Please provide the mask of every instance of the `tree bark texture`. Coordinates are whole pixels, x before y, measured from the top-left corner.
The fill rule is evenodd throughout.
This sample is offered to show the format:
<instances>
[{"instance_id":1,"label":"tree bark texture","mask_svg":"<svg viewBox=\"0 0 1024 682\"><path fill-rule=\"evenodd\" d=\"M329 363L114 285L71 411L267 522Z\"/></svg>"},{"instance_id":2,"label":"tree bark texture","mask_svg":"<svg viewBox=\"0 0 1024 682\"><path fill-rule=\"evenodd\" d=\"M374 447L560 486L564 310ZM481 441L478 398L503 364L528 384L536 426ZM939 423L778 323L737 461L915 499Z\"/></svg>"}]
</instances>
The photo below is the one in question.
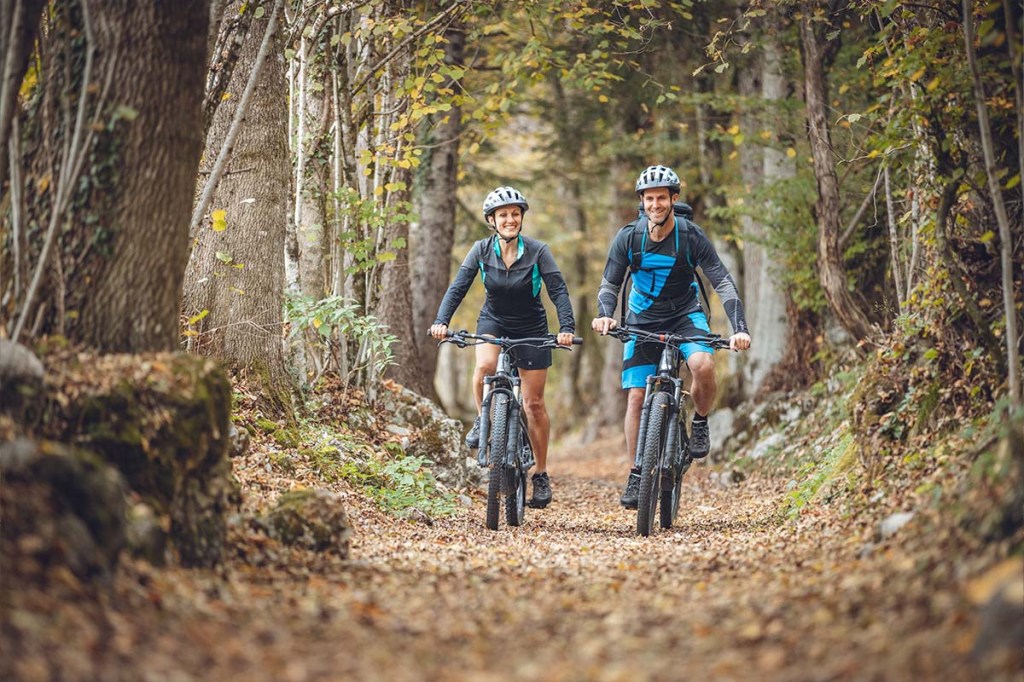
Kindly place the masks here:
<instances>
[{"instance_id":1,"label":"tree bark texture","mask_svg":"<svg viewBox=\"0 0 1024 682\"><path fill-rule=\"evenodd\" d=\"M423 373L431 378L430 390L423 395L437 397L433 387L433 378L436 372L438 351L436 344L424 336L433 320L450 280L452 250L454 241L459 142L462 132L461 107L455 104L450 111L432 115L427 119L421 139L426 158L418 170L417 221L410 226L410 256L411 280L417 284L412 289L413 333ZM446 31L445 62L460 67L464 62L465 34L461 26L455 25ZM448 81L444 87L458 87L455 83Z\"/></svg>"},{"instance_id":2,"label":"tree bark texture","mask_svg":"<svg viewBox=\"0 0 1024 682\"><path fill-rule=\"evenodd\" d=\"M826 297L840 324L857 340L866 339L871 332L870 322L848 289L843 257L839 242L841 230L840 217L839 184L837 177L827 116L828 100L826 73L829 48L825 44L824 31L813 19L815 2L804 2L800 30L805 80L805 100L808 131L818 191L816 210L819 229L818 244L819 278Z\"/></svg>"},{"instance_id":3,"label":"tree bark texture","mask_svg":"<svg viewBox=\"0 0 1024 682\"><path fill-rule=\"evenodd\" d=\"M8 140L16 108L18 94L26 69L40 21L42 0L0 0L0 141L0 193L7 178L9 162Z\"/></svg>"},{"instance_id":4,"label":"tree bark texture","mask_svg":"<svg viewBox=\"0 0 1024 682\"><path fill-rule=\"evenodd\" d=\"M398 339L392 348L395 362L388 370L388 375L404 386L421 395L433 397L433 368L427 371L417 349L417 342L425 333L425 329L418 331L414 329L413 292L417 287L411 287L409 272L410 253L408 248L396 248L393 244L397 238L408 242L409 224L403 221L394 221L388 228L387 249L395 252L395 259L385 264L382 273L381 288L382 294L379 300L378 313L380 319ZM394 181L409 183L411 174L405 170L395 174ZM408 201L408 190L392 193L393 202Z\"/></svg>"},{"instance_id":5,"label":"tree bark texture","mask_svg":"<svg viewBox=\"0 0 1024 682\"><path fill-rule=\"evenodd\" d=\"M290 405L290 382L285 369L282 343L285 227L290 208L290 160L287 141L287 91L279 31L273 39L271 56L266 59L255 90L248 116L238 135L228 169L214 192L210 211L226 210L226 228L215 232L208 216L204 218L191 258L185 290L184 314L190 318L208 311L205 317L194 324L199 338L195 346L201 354L219 358L235 370L254 373L262 383L269 403L286 408ZM253 20L253 27L242 49L228 91L239 94L249 78L270 16ZM211 162L217 155L231 125L238 97L231 97L216 110L204 158ZM239 2L232 2L225 12L237 14Z\"/></svg>"},{"instance_id":6,"label":"tree bark texture","mask_svg":"<svg viewBox=\"0 0 1024 682\"><path fill-rule=\"evenodd\" d=\"M26 225L58 225L51 253L33 268L44 268L36 304L28 306L27 334L56 332L103 352L137 352L177 348L181 287L188 255L188 216L202 144L201 111L209 13L209 0L188 0L176 4L87 1L55 7L43 52L43 103L33 123L41 138L32 142L36 157L28 161L37 177L51 181L44 189L36 182L26 204L33 213ZM50 221L62 184L66 185L68 209ZM28 235L33 248L48 240L38 231ZM79 175L65 173L79 158L83 161ZM87 63L91 69L88 86L82 87ZM78 99L85 92L85 107Z\"/></svg>"},{"instance_id":7,"label":"tree bark texture","mask_svg":"<svg viewBox=\"0 0 1024 682\"><path fill-rule=\"evenodd\" d=\"M794 329L788 328L783 290L777 281L770 252L765 246L766 226L754 216L745 216L742 220L743 242L743 275L742 292L747 318L754 340L749 351L743 354L741 392L747 398L756 395L772 367L780 360ZM741 127L748 139L753 140L761 129L779 131L781 127L772 123L777 109L772 105L782 102L788 95L790 89L781 70L781 55L770 41L764 47L759 69L753 65L739 74L740 96L762 99L765 113L760 116L744 115ZM744 185L749 188L759 187L792 177L795 172L794 164L779 149L750 142L740 147L741 171Z\"/></svg>"}]
</instances>

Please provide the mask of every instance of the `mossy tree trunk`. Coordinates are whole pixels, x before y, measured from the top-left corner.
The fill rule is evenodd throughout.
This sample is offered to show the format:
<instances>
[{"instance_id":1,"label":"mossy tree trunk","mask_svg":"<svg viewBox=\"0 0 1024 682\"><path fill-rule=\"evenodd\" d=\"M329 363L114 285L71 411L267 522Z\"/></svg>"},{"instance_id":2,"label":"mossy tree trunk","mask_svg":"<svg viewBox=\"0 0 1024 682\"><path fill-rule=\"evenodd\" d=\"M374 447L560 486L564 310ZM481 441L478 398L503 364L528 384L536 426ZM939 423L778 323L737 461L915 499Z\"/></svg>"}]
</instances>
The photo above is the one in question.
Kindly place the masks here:
<instances>
[{"instance_id":1,"label":"mossy tree trunk","mask_svg":"<svg viewBox=\"0 0 1024 682\"><path fill-rule=\"evenodd\" d=\"M173 3L135 3L90 0L51 4L44 14L39 51L39 89L32 91L20 127L25 133L18 192L24 212L15 231L24 234L27 252L20 256L34 274L15 305L13 326L23 341L44 333L61 333L72 340L106 352L168 350L177 347L181 288L188 255L189 212L202 143L201 107L206 60L209 0L185 0Z\"/></svg>"},{"instance_id":2,"label":"mossy tree trunk","mask_svg":"<svg viewBox=\"0 0 1024 682\"><path fill-rule=\"evenodd\" d=\"M287 141L287 90L279 30L273 38L247 114L234 145L229 167L219 183L212 198L210 214L203 218L189 264L184 293L184 313L189 319L206 314L193 323L195 333L193 349L201 354L219 359L232 369L249 375L262 386L266 408L291 413L291 381L285 367L283 344L283 303L285 226L289 216L290 201L289 184L291 167ZM212 165L222 146L235 115L240 96L252 72L271 16L270 12L254 19L227 91L232 95L217 108L211 127L204 158ZM232 2L225 11L229 14L238 13L243 2ZM211 218L218 215L216 226Z\"/></svg>"}]
</instances>

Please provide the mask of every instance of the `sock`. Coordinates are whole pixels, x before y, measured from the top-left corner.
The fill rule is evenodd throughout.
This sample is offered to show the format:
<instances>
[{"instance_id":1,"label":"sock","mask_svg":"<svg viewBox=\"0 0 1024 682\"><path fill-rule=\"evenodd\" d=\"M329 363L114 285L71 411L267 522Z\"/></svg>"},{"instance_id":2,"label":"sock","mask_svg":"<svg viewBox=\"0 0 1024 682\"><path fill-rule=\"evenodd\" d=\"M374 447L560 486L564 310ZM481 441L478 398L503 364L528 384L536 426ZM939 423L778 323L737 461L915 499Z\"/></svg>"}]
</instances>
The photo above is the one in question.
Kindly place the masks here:
<instances>
[{"instance_id":1,"label":"sock","mask_svg":"<svg viewBox=\"0 0 1024 682\"><path fill-rule=\"evenodd\" d=\"M707 421L707 415L702 416L698 413L695 412L692 421L696 422L697 421Z\"/></svg>"}]
</instances>

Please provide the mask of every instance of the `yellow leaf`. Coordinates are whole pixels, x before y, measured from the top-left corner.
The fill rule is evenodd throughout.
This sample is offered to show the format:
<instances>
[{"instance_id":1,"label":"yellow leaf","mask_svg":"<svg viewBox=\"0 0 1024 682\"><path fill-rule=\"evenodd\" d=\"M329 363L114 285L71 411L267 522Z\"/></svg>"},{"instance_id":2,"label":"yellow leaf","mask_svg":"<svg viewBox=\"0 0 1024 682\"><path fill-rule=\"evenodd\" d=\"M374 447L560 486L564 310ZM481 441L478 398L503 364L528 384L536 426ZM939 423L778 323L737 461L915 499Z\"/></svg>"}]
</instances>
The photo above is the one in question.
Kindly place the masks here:
<instances>
[{"instance_id":1,"label":"yellow leaf","mask_svg":"<svg viewBox=\"0 0 1024 682\"><path fill-rule=\"evenodd\" d=\"M730 127L726 132L730 135L736 135L739 131L739 126L735 124L734 125Z\"/></svg>"},{"instance_id":2,"label":"yellow leaf","mask_svg":"<svg viewBox=\"0 0 1024 682\"><path fill-rule=\"evenodd\" d=\"M221 97L222 101L226 101L232 97L232 93L228 92L224 92Z\"/></svg>"},{"instance_id":3,"label":"yellow leaf","mask_svg":"<svg viewBox=\"0 0 1024 682\"><path fill-rule=\"evenodd\" d=\"M194 337L199 335L199 331L189 329L189 330L184 330L183 335L187 337Z\"/></svg>"},{"instance_id":4,"label":"yellow leaf","mask_svg":"<svg viewBox=\"0 0 1024 682\"><path fill-rule=\"evenodd\" d=\"M312 323L315 329L319 329L319 328L322 324L322 320L318 317L315 317L312 321Z\"/></svg>"},{"instance_id":5,"label":"yellow leaf","mask_svg":"<svg viewBox=\"0 0 1024 682\"><path fill-rule=\"evenodd\" d=\"M226 221L226 210L223 209L213 210L211 214L212 228L215 232L221 232L225 230L227 226Z\"/></svg>"},{"instance_id":6,"label":"yellow leaf","mask_svg":"<svg viewBox=\"0 0 1024 682\"><path fill-rule=\"evenodd\" d=\"M786 149L786 154L788 158L794 158L797 154L796 150L794 148L790 147Z\"/></svg>"},{"instance_id":7,"label":"yellow leaf","mask_svg":"<svg viewBox=\"0 0 1024 682\"><path fill-rule=\"evenodd\" d=\"M608 96L601 94L598 98L599 102L603 103L607 103L609 100Z\"/></svg>"},{"instance_id":8,"label":"yellow leaf","mask_svg":"<svg viewBox=\"0 0 1024 682\"><path fill-rule=\"evenodd\" d=\"M916 82L924 75L926 71L926 67L923 66L909 76L911 81Z\"/></svg>"}]
</instances>

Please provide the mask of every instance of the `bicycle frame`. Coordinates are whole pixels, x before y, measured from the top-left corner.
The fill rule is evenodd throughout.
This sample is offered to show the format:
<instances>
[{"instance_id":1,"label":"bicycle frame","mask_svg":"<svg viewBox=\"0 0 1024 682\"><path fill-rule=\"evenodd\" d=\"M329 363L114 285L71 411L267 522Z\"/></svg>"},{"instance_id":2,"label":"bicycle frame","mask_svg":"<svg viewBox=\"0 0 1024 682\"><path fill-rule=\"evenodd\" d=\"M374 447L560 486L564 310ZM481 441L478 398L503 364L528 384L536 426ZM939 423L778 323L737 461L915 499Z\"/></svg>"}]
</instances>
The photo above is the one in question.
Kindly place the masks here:
<instances>
[{"instance_id":1,"label":"bicycle frame","mask_svg":"<svg viewBox=\"0 0 1024 682\"><path fill-rule=\"evenodd\" d=\"M729 342L713 335L688 337L667 333L654 333L622 326L610 333L623 341L634 339L663 344L656 371L647 377L634 458L634 469L640 470L640 493L638 501L637 531L646 537L651 531L655 509L661 504L661 526L670 529L678 510L681 480L692 460L688 456L688 436L684 419L683 403L689 395L679 374L682 357L681 345L688 342L703 342L715 349L729 348ZM665 409L664 413L655 412L655 402L657 407ZM658 434L647 433L652 428L658 429ZM649 441L648 437L657 435L657 439Z\"/></svg>"},{"instance_id":2,"label":"bicycle frame","mask_svg":"<svg viewBox=\"0 0 1024 682\"><path fill-rule=\"evenodd\" d=\"M462 347L484 343L497 345L500 349L494 373L483 378L478 463L481 467L489 467L486 525L490 530L498 530L501 495L505 498L506 522L510 527L522 524L527 504L525 496L527 471L536 463L521 400L521 382L515 362L515 346L520 345L553 348L559 347L553 337L543 337L514 339L483 336L461 331L449 333L441 342L450 342ZM582 339L574 337L573 344L582 343ZM496 425L492 435L492 415Z\"/></svg>"},{"instance_id":3,"label":"bicycle frame","mask_svg":"<svg viewBox=\"0 0 1024 682\"><path fill-rule=\"evenodd\" d=\"M481 414L488 415L495 395L502 394L508 395L510 400L509 429L509 443L516 443L521 425L521 380L508 349L501 345L495 373L484 378L483 396L481 406ZM481 444L489 443L490 418L481 420L480 439ZM514 457L519 454L512 448L506 448L504 467L508 468L515 465ZM487 447L481 447L478 451L478 464L482 467L487 467ZM532 446L527 432L526 436L530 457L522 463L527 470L533 465Z\"/></svg>"}]
</instances>

